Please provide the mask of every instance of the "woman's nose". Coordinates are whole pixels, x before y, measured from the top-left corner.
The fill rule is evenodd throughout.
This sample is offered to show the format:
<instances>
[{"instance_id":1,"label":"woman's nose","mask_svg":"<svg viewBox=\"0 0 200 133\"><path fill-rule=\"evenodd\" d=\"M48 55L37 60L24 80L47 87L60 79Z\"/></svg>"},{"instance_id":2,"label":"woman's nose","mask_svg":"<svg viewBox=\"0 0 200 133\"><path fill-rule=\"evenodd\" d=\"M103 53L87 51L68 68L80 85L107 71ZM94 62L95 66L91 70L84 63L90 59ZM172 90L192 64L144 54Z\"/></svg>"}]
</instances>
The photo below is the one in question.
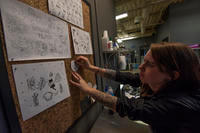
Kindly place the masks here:
<instances>
[{"instance_id":1,"label":"woman's nose","mask_svg":"<svg viewBox=\"0 0 200 133\"><path fill-rule=\"evenodd\" d=\"M139 65L139 68L141 71L144 70L144 63L143 63Z\"/></svg>"},{"instance_id":2,"label":"woman's nose","mask_svg":"<svg viewBox=\"0 0 200 133\"><path fill-rule=\"evenodd\" d=\"M142 68L143 63L139 65L139 69L143 69Z\"/></svg>"}]
</instances>

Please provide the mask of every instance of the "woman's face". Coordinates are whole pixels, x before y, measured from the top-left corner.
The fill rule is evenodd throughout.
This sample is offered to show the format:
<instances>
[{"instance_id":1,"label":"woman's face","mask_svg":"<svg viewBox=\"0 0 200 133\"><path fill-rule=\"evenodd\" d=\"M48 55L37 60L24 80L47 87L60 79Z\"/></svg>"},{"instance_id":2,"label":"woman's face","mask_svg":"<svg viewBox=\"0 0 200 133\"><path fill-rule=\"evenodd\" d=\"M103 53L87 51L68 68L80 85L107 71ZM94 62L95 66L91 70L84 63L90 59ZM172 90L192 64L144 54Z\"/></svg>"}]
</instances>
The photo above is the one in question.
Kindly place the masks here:
<instances>
[{"instance_id":1,"label":"woman's face","mask_svg":"<svg viewBox=\"0 0 200 133\"><path fill-rule=\"evenodd\" d=\"M171 80L170 76L166 73L160 71L153 58L150 50L149 50L144 58L144 63L139 66L140 72L140 81L141 79L142 83L144 83L148 84L151 88L153 92L157 92L163 84L164 85L167 81Z\"/></svg>"}]
</instances>

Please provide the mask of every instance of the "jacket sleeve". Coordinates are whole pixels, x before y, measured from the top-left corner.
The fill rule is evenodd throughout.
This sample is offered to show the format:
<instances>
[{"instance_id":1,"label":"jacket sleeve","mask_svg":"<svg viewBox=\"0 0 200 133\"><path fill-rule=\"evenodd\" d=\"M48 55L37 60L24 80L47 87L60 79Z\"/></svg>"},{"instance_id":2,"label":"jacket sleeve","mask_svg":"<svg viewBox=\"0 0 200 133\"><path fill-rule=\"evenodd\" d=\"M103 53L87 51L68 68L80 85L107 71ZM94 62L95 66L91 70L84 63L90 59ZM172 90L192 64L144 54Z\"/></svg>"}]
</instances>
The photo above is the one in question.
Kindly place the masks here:
<instances>
[{"instance_id":1,"label":"jacket sleeve","mask_svg":"<svg viewBox=\"0 0 200 133\"><path fill-rule=\"evenodd\" d=\"M123 98L118 98L116 107L116 111L121 117L128 116L129 119L134 120L140 120L151 125L158 124L156 125L163 124L163 121L167 123L168 122L173 122L178 116L178 115L183 113L185 112L183 111L188 109L185 102L183 100L182 102L178 100L170 99L154 99L142 98L134 99L136 98L129 99L125 97L121 97Z\"/></svg>"},{"instance_id":2,"label":"jacket sleeve","mask_svg":"<svg viewBox=\"0 0 200 133\"><path fill-rule=\"evenodd\" d=\"M116 76L116 81L121 83L124 84L128 84L134 87L139 87L141 83L139 76L139 74L138 73L134 74L130 72L123 72L117 71Z\"/></svg>"}]
</instances>

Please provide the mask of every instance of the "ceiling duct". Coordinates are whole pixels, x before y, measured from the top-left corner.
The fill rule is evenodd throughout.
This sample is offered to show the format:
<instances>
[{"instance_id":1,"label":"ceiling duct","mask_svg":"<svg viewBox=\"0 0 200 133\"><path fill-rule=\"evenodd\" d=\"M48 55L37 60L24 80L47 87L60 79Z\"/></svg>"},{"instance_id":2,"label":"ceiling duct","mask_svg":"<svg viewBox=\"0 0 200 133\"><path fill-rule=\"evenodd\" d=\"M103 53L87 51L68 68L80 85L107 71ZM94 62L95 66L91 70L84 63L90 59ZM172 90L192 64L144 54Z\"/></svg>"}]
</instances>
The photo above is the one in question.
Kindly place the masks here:
<instances>
[{"instance_id":1,"label":"ceiling duct","mask_svg":"<svg viewBox=\"0 0 200 133\"><path fill-rule=\"evenodd\" d=\"M164 13L169 5L172 4L179 2L181 2L184 0L115 0L115 12L116 14L120 14L126 12L128 13L128 17L123 19L118 20L116 24L117 24L117 34L119 38L124 38L128 36L129 37L133 37L133 36L138 38L146 36L151 36L154 31L156 28L156 26L164 23L163 17Z\"/></svg>"}]
</instances>

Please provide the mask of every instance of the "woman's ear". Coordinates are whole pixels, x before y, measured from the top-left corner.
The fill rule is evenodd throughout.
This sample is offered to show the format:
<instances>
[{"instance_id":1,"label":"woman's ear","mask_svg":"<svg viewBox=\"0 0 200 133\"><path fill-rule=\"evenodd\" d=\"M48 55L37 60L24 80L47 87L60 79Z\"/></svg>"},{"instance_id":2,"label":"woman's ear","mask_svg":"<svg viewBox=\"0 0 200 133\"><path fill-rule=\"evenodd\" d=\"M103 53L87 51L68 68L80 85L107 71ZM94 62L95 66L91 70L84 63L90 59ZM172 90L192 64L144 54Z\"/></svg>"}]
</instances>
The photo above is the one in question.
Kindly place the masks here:
<instances>
[{"instance_id":1,"label":"woman's ear","mask_svg":"<svg viewBox=\"0 0 200 133\"><path fill-rule=\"evenodd\" d=\"M173 80L177 80L180 76L180 73L177 71L173 71L174 76L173 74Z\"/></svg>"}]
</instances>

